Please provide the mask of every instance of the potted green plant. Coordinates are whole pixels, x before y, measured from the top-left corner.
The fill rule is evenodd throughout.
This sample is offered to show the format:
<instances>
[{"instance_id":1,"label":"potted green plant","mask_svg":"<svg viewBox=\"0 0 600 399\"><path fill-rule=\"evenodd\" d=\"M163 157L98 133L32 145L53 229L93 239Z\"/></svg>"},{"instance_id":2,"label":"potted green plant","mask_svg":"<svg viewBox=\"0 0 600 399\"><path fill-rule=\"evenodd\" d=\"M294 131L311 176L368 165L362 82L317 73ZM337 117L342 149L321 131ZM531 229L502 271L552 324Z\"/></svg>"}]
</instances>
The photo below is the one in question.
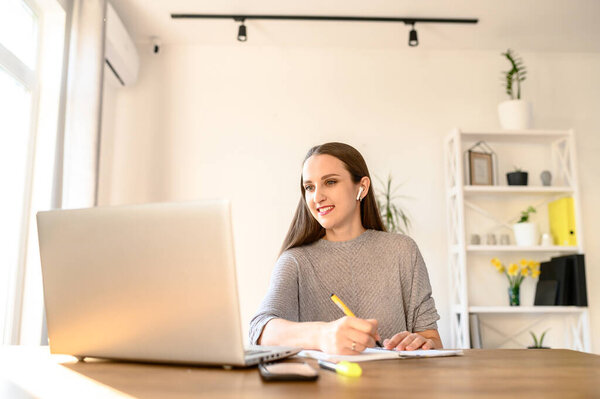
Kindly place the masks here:
<instances>
[{"instance_id":1,"label":"potted green plant","mask_svg":"<svg viewBox=\"0 0 600 399\"><path fill-rule=\"evenodd\" d=\"M544 347L543 345L543 341L548 330L547 328L541 335L538 340L535 334L531 331L529 331L529 332L532 337L534 341L534 343L532 346L528 346L528 349L551 349L548 347Z\"/></svg>"},{"instance_id":2,"label":"potted green plant","mask_svg":"<svg viewBox=\"0 0 600 399\"><path fill-rule=\"evenodd\" d=\"M513 233L514 231L516 245L521 246L534 246L539 244L539 235L537 225L536 223L530 221L530 216L532 213L536 213L536 209L530 205L529 207L522 211L520 218L513 226Z\"/></svg>"},{"instance_id":3,"label":"potted green plant","mask_svg":"<svg viewBox=\"0 0 600 399\"><path fill-rule=\"evenodd\" d=\"M376 193L377 202L379 209L382 221L388 232L393 232L397 233L408 234L410 227L410 221L404 210L397 205L395 201L399 196L395 194L398 188L399 187L392 188L392 178L389 174L386 184L380 179L378 179L382 187L382 191Z\"/></svg>"},{"instance_id":4,"label":"potted green plant","mask_svg":"<svg viewBox=\"0 0 600 399\"><path fill-rule=\"evenodd\" d=\"M506 93L510 99L499 104L498 109L501 127L505 129L527 129L532 127L532 112L530 102L521 99L521 84L526 78L527 72L522 60L519 56L510 49L505 52L501 53L510 63L510 69L503 72L503 80Z\"/></svg>"},{"instance_id":5,"label":"potted green plant","mask_svg":"<svg viewBox=\"0 0 600 399\"><path fill-rule=\"evenodd\" d=\"M528 172L524 171L520 168L515 166L515 167L514 171L506 173L508 185L512 185L525 186L528 184Z\"/></svg>"}]
</instances>

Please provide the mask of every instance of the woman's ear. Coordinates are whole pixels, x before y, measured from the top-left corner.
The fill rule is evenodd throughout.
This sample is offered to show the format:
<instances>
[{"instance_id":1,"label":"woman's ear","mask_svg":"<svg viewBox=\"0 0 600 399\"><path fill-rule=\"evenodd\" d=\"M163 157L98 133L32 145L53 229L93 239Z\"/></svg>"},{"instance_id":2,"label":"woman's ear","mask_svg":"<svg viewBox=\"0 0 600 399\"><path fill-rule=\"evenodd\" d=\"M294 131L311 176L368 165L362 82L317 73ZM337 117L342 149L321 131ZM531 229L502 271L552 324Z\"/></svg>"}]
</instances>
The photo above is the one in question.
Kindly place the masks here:
<instances>
[{"instance_id":1,"label":"woman's ear","mask_svg":"<svg viewBox=\"0 0 600 399\"><path fill-rule=\"evenodd\" d=\"M358 198L357 196L357 200L361 200L366 197L367 194L370 188L370 181L369 177L365 176L359 181L360 186L359 189L360 193Z\"/></svg>"}]
</instances>

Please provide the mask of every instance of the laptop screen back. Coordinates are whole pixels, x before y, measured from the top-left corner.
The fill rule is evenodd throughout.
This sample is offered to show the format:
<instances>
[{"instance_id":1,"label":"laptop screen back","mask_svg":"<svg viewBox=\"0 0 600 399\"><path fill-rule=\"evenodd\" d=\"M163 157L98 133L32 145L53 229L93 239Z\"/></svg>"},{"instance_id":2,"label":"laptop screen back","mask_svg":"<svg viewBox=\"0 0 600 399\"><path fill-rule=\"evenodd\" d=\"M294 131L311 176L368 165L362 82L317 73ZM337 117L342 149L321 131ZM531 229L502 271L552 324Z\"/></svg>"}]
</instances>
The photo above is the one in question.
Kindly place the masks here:
<instances>
[{"instance_id":1,"label":"laptop screen back","mask_svg":"<svg viewBox=\"0 0 600 399\"><path fill-rule=\"evenodd\" d=\"M37 217L49 340L51 352L83 356L165 362L243 365L243 342L240 321L230 215L229 201L216 200L203 202L151 204L40 212Z\"/></svg>"}]
</instances>

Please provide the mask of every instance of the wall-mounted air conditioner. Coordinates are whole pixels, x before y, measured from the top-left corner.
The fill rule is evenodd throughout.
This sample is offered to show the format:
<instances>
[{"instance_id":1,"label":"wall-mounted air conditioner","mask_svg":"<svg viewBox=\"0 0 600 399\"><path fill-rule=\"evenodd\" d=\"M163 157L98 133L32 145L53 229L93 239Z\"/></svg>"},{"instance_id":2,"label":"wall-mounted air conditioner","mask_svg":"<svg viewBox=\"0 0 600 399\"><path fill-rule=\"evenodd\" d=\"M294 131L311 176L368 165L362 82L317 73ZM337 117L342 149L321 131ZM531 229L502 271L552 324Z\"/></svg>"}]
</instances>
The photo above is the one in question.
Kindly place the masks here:
<instances>
[{"instance_id":1,"label":"wall-mounted air conditioner","mask_svg":"<svg viewBox=\"0 0 600 399\"><path fill-rule=\"evenodd\" d=\"M133 85L137 80L139 68L139 59L137 51L133 41L129 35L118 15L110 3L107 4L106 25L106 33L105 54L106 64L123 86Z\"/></svg>"}]
</instances>

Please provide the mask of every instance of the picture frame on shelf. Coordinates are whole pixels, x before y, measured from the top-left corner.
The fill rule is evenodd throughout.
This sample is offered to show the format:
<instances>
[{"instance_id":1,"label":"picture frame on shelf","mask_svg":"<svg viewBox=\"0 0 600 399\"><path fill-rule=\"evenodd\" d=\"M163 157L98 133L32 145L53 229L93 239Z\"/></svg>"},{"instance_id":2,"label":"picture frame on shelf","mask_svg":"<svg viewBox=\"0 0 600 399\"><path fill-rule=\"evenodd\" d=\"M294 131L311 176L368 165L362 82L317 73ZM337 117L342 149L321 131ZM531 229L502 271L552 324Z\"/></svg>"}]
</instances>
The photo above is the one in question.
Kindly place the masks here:
<instances>
[{"instance_id":1,"label":"picture frame on shelf","mask_svg":"<svg viewBox=\"0 0 600 399\"><path fill-rule=\"evenodd\" d=\"M464 153L465 170L466 174L465 178L467 185L497 185L498 183L497 161L496 154L488 144L483 141L478 141L471 147L467 149Z\"/></svg>"},{"instance_id":2,"label":"picture frame on shelf","mask_svg":"<svg viewBox=\"0 0 600 399\"><path fill-rule=\"evenodd\" d=\"M469 151L469 180L471 185L493 185L492 160L491 154Z\"/></svg>"}]
</instances>

